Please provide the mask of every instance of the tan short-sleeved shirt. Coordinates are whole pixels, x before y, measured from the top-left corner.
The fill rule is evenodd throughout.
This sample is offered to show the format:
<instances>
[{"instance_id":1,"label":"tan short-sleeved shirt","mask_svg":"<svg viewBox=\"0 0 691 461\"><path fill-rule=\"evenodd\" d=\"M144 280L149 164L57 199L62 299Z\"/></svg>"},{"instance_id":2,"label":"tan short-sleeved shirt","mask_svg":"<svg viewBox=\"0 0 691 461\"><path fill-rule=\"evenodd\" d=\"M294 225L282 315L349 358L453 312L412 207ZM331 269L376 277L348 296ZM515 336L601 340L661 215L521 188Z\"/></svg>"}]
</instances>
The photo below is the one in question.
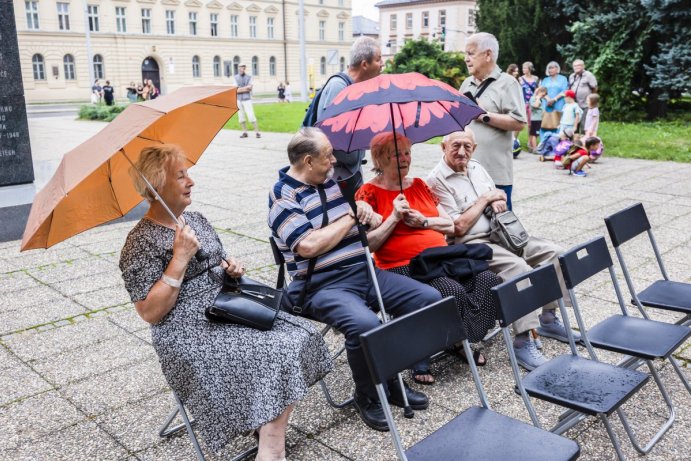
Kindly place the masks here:
<instances>
[{"instance_id":1,"label":"tan short-sleeved shirt","mask_svg":"<svg viewBox=\"0 0 691 461\"><path fill-rule=\"evenodd\" d=\"M454 221L469 208L474 205L480 195L496 188L494 183L486 170L475 159L471 159L465 172L461 173L453 171L442 158L428 176L427 181L430 188L438 197L443 208ZM490 230L490 220L483 214L469 230L465 236L456 238L456 243L462 243L480 237L488 237Z\"/></svg>"},{"instance_id":2,"label":"tan short-sleeved shirt","mask_svg":"<svg viewBox=\"0 0 691 461\"><path fill-rule=\"evenodd\" d=\"M470 126L475 135L477 147L473 157L482 164L496 184L503 185L513 185L513 175L512 132L498 129L477 121L473 121ZM507 114L521 122L527 122L525 106L521 87L516 79L503 72L497 66L488 78L495 79L480 96L479 105L488 112ZM470 91L473 95L478 91L478 87L481 83L471 76L464 81L460 89L461 94Z\"/></svg>"},{"instance_id":3,"label":"tan short-sleeved shirt","mask_svg":"<svg viewBox=\"0 0 691 461\"><path fill-rule=\"evenodd\" d=\"M584 108L588 108L587 97L597 89L597 79L591 72L584 70L579 76L573 73L568 77L569 88L576 93L576 101L579 107Z\"/></svg>"}]
</instances>

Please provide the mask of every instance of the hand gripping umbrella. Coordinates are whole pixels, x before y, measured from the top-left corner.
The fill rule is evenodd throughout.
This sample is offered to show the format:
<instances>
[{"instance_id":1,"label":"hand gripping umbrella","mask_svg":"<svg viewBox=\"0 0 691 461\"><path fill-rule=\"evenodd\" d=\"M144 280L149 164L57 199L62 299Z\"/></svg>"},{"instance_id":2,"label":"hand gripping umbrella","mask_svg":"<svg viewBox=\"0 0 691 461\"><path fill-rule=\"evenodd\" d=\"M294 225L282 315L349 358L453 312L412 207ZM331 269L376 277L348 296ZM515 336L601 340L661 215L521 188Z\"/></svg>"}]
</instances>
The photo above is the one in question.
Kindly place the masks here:
<instances>
[{"instance_id":1,"label":"hand gripping umbrella","mask_svg":"<svg viewBox=\"0 0 691 461\"><path fill-rule=\"evenodd\" d=\"M405 135L413 144L464 129L471 121L486 112L475 103L450 86L437 80L430 79L418 73L383 74L372 79L350 85L341 91L324 111L316 125L327 135L334 149L348 152L359 149L367 149L375 136L383 132L399 133ZM399 185L403 194L402 181L399 173ZM394 136L395 147L398 152L396 137Z\"/></svg>"},{"instance_id":2,"label":"hand gripping umbrella","mask_svg":"<svg viewBox=\"0 0 691 461\"><path fill-rule=\"evenodd\" d=\"M131 104L112 122L91 138L65 155L52 178L36 196L31 209L22 241L21 250L47 248L88 229L125 215L143 200L135 190L128 173L143 148L167 143L178 144L186 154L189 166L194 165L219 131L237 110L236 87L222 86L199 86L182 88L168 95L142 103ZM176 222L178 220L145 178L147 187ZM197 258L204 259L203 251Z\"/></svg>"},{"instance_id":3,"label":"hand gripping umbrella","mask_svg":"<svg viewBox=\"0 0 691 461\"><path fill-rule=\"evenodd\" d=\"M394 132L394 147L398 154L396 132L403 134L415 143L463 129L473 120L485 112L479 106L450 86L417 73L401 74L384 74L369 80L351 85L342 90L325 110L316 126L321 128L335 149L349 152L360 149L367 149L375 136L383 132ZM364 226L358 221L356 212L356 220L362 244L365 250L368 267L384 322L388 321ZM338 182L343 194L355 211L354 197L356 185L360 183L360 171L348 178L339 178ZM414 417L404 392L404 415L409 418ZM403 190L399 165L399 186L402 194ZM399 386L404 390L401 374L398 374Z\"/></svg>"}]
</instances>

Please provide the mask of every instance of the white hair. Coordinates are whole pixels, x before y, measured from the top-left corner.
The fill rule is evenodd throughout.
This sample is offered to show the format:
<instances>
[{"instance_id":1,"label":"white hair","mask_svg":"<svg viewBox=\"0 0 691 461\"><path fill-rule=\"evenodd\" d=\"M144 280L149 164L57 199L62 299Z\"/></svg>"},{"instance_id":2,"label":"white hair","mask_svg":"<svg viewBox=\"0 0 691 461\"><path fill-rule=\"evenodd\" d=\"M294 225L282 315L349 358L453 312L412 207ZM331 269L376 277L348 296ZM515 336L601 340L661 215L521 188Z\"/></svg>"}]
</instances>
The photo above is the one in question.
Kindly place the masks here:
<instances>
[{"instance_id":1,"label":"white hair","mask_svg":"<svg viewBox=\"0 0 691 461\"><path fill-rule=\"evenodd\" d=\"M561 71L560 65L555 61L551 61L546 65L545 75L549 75L549 71L550 67L556 67L557 69L557 73L560 73Z\"/></svg>"},{"instance_id":2,"label":"white hair","mask_svg":"<svg viewBox=\"0 0 691 461\"><path fill-rule=\"evenodd\" d=\"M365 36L362 36L354 41L350 51L350 67L355 68L359 67L363 60L368 63L372 62L375 56L380 50L379 43L373 38Z\"/></svg>"},{"instance_id":3,"label":"white hair","mask_svg":"<svg viewBox=\"0 0 691 461\"><path fill-rule=\"evenodd\" d=\"M473 142L475 142L475 136L473 130L468 126L466 126L463 130L459 130L448 134L443 137L442 139L442 143L446 144L449 140L451 136L457 133L464 133L468 135L472 138Z\"/></svg>"},{"instance_id":4,"label":"white hair","mask_svg":"<svg viewBox=\"0 0 691 461\"><path fill-rule=\"evenodd\" d=\"M577 59L573 61L572 65L575 65L580 64L585 65L584 61L581 59Z\"/></svg>"},{"instance_id":5,"label":"white hair","mask_svg":"<svg viewBox=\"0 0 691 461\"><path fill-rule=\"evenodd\" d=\"M484 32L480 32L472 35L467 39L466 44L474 43L477 47L477 51L480 52L487 50L490 51L494 62L498 62L499 52L499 45L497 40L495 36L489 33Z\"/></svg>"}]
</instances>

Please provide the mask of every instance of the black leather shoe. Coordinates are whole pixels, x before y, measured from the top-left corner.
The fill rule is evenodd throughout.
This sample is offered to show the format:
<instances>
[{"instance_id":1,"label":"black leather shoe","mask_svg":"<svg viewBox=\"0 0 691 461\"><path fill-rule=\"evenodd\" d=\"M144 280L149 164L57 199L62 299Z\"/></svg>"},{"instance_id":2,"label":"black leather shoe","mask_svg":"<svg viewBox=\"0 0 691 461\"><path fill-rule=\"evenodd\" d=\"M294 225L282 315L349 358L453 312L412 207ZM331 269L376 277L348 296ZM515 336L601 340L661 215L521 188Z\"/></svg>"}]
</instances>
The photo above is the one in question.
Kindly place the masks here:
<instances>
[{"instance_id":1,"label":"black leather shoe","mask_svg":"<svg viewBox=\"0 0 691 461\"><path fill-rule=\"evenodd\" d=\"M429 399L424 393L411 389L404 380L404 386L408 402L413 410L424 410L428 408L429 404ZM388 383L389 393L388 402L393 405L403 408L404 406L404 400L397 379Z\"/></svg>"},{"instance_id":2,"label":"black leather shoe","mask_svg":"<svg viewBox=\"0 0 691 461\"><path fill-rule=\"evenodd\" d=\"M375 430L385 432L389 431L389 429L381 403L376 399L372 399L365 394L360 393L356 391L354 394L353 406L358 412L361 418L366 425Z\"/></svg>"}]
</instances>

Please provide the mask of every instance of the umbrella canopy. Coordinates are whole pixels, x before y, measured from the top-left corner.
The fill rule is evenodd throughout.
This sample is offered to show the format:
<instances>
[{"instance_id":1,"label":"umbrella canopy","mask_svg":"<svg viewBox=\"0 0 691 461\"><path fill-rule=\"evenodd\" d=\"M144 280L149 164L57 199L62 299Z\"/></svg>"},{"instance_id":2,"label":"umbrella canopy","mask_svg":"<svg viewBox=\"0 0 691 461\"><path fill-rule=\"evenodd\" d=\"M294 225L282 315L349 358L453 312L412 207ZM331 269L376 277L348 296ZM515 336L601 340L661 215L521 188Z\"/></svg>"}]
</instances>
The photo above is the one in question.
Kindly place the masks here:
<instances>
[{"instance_id":1,"label":"umbrella canopy","mask_svg":"<svg viewBox=\"0 0 691 461\"><path fill-rule=\"evenodd\" d=\"M178 144L185 152L190 166L195 164L218 132L237 110L236 87L222 86L198 86L184 88L151 101L129 105L116 119L91 138L65 155L52 178L34 199L22 240L21 250L47 248L88 229L125 215L143 200L134 188L128 172L131 165L129 160L136 163L143 148L164 143Z\"/></svg>"},{"instance_id":2,"label":"umbrella canopy","mask_svg":"<svg viewBox=\"0 0 691 461\"><path fill-rule=\"evenodd\" d=\"M422 142L434 137L444 135L462 129L485 111L468 98L462 95L454 88L442 82L428 78L418 73L406 73L404 74L383 74L372 79L350 85L341 91L324 111L316 125L321 128L329 139L334 149L350 152L359 149L368 149L372 138L382 132L396 132L404 135L414 143Z\"/></svg>"}]
</instances>

